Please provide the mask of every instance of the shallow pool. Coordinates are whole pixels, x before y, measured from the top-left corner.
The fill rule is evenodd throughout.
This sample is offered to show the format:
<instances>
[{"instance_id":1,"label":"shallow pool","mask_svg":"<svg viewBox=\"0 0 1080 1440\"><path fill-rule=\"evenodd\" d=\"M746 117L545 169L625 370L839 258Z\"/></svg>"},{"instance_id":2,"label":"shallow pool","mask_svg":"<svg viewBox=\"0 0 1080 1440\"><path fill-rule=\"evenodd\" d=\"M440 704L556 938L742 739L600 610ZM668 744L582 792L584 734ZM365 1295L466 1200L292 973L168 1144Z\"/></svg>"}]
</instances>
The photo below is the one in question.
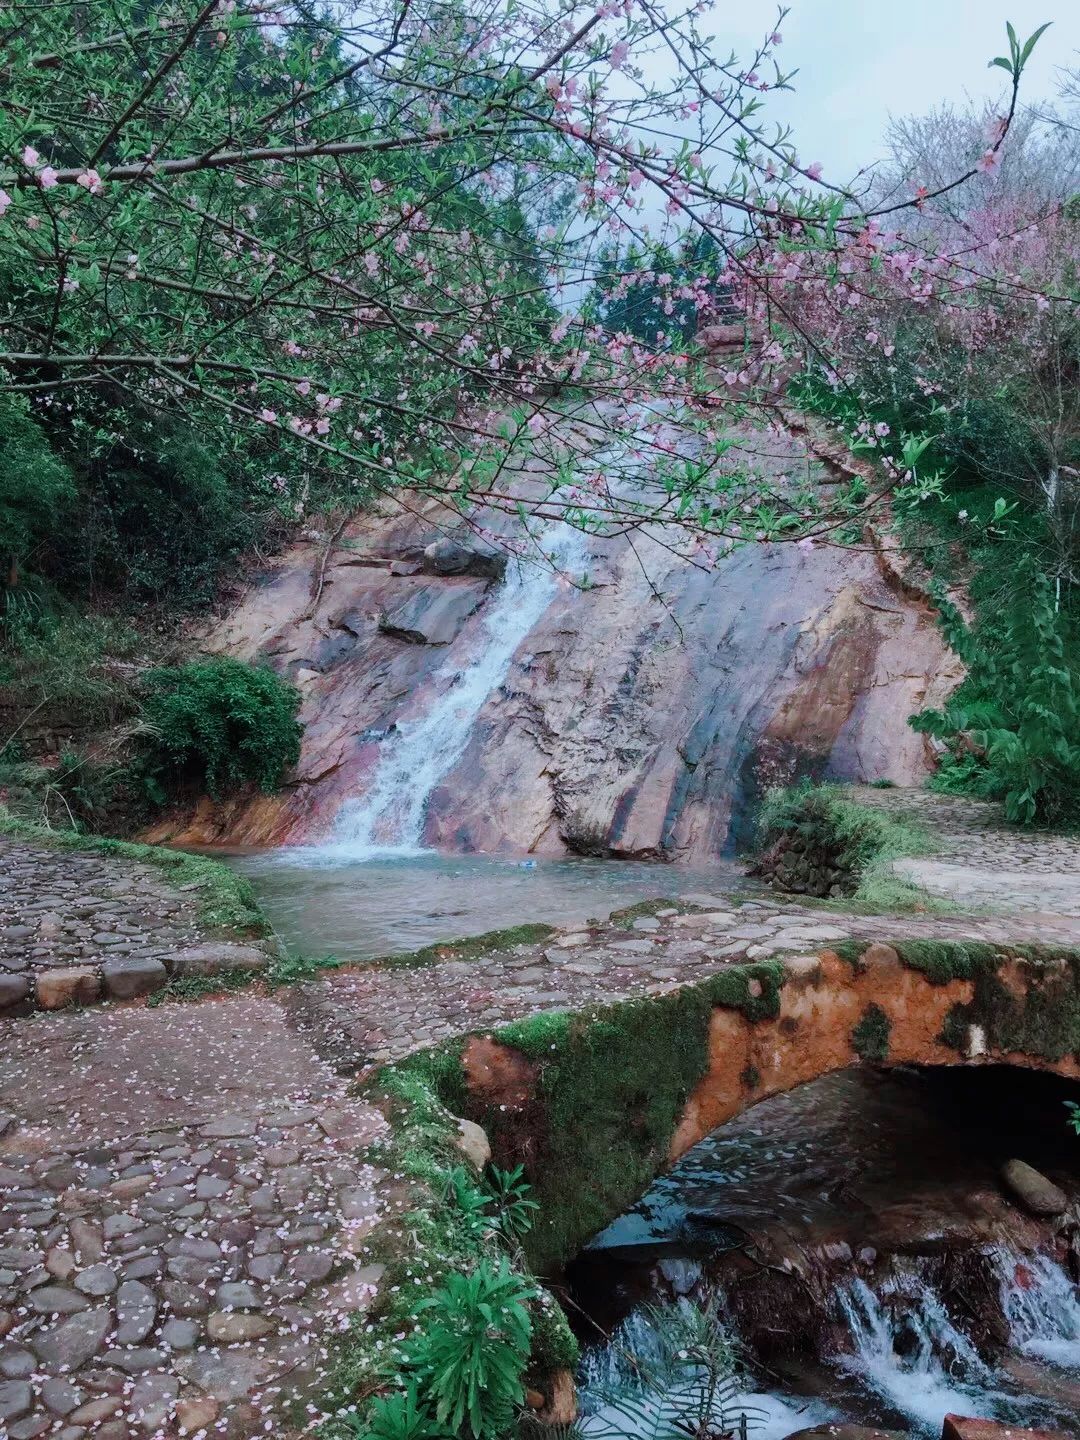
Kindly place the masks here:
<instances>
[{"instance_id":1,"label":"shallow pool","mask_svg":"<svg viewBox=\"0 0 1080 1440\"><path fill-rule=\"evenodd\" d=\"M332 954L343 960L360 960L530 922L572 925L649 898L723 895L745 883L735 864L720 864L701 870L641 862L584 859L521 861L480 857L422 854L357 861L342 855L340 849L310 847L236 856L230 862L250 880L267 915L291 950L314 956Z\"/></svg>"}]
</instances>

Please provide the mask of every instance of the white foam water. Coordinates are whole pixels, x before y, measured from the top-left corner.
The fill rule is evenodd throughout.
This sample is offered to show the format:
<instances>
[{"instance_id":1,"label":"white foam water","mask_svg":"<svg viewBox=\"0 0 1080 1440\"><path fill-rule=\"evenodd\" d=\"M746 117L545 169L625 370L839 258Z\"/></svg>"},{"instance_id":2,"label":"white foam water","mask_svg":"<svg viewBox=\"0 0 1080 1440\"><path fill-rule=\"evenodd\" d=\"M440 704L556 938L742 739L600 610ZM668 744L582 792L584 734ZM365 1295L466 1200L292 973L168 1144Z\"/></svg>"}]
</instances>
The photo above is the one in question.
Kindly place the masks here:
<instances>
[{"instance_id":1,"label":"white foam water","mask_svg":"<svg viewBox=\"0 0 1080 1440\"><path fill-rule=\"evenodd\" d=\"M1002 1307L1009 1325L1012 1344L1021 1353L1058 1368L1080 1372L1080 1293L1060 1265L1045 1254L1023 1254L1001 1249L994 1254L1000 1279Z\"/></svg>"},{"instance_id":2,"label":"white foam water","mask_svg":"<svg viewBox=\"0 0 1080 1440\"><path fill-rule=\"evenodd\" d=\"M949 1412L973 1413L972 1404L982 1402L995 1379L967 1337L952 1322L938 1294L913 1271L897 1279L884 1282L878 1294L860 1278L853 1278L837 1291L837 1300L855 1346L852 1353L838 1358L837 1364L877 1394L892 1408L929 1433L939 1433L944 1418Z\"/></svg>"},{"instance_id":3,"label":"white foam water","mask_svg":"<svg viewBox=\"0 0 1080 1440\"><path fill-rule=\"evenodd\" d=\"M320 850L341 859L360 860L413 856L424 852L423 833L427 804L434 789L464 753L476 720L486 700L504 680L516 650L544 614L566 577L581 578L588 561L588 540L582 532L560 521L535 537L535 559L511 558L499 588L485 602L470 658L464 665L455 653L432 679L434 698L424 713L402 721L381 741L378 761L366 793L346 803L339 815L332 840Z\"/></svg>"}]
</instances>

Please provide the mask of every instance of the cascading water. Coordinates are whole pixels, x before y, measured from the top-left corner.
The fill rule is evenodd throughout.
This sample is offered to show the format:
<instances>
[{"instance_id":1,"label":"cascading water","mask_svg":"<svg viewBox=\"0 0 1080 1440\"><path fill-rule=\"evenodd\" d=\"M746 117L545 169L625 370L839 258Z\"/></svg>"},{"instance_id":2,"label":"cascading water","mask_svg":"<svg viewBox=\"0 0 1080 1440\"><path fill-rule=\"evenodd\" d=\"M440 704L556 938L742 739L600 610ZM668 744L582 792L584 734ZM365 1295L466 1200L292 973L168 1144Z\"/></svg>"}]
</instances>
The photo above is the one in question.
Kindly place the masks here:
<instances>
[{"instance_id":1,"label":"cascading water","mask_svg":"<svg viewBox=\"0 0 1080 1440\"><path fill-rule=\"evenodd\" d=\"M1062 1268L1048 1256L1000 1250L995 1255L1000 1280L1002 1308L1008 1322L1013 1346L1023 1354L1062 1369L1080 1372L1080 1295Z\"/></svg>"},{"instance_id":2,"label":"cascading water","mask_svg":"<svg viewBox=\"0 0 1080 1440\"><path fill-rule=\"evenodd\" d=\"M834 1290L836 1307L848 1338L846 1351L827 1362L845 1379L836 1394L852 1398L851 1381L863 1398L854 1405L859 1418L890 1424L901 1420L914 1434L937 1437L946 1413L976 1415L1027 1426L1059 1423L1061 1411L1043 1395L1022 1392L1007 1373L984 1360L970 1339L952 1319L939 1293L914 1262L904 1262L875 1288L859 1277L850 1277ZM1055 1372L1080 1372L1080 1296L1063 1269L1048 1256L1016 1252L1000 1246L989 1255L999 1276L1002 1308L1010 1328L1011 1348ZM639 1393L642 1367L649 1368L655 1346L649 1312L634 1311L616 1330L609 1345L587 1351L579 1375L587 1436L601 1440L618 1433L634 1436L657 1430L668 1411L676 1418L686 1397L681 1391L622 1404L615 1400ZM750 1440L771 1440L812 1424L851 1418L848 1401L840 1398L840 1409L829 1402L755 1390L746 1379L727 1396L724 1417L729 1425L745 1413ZM627 1429L624 1418L641 1410L641 1427Z\"/></svg>"},{"instance_id":3,"label":"cascading water","mask_svg":"<svg viewBox=\"0 0 1080 1440\"><path fill-rule=\"evenodd\" d=\"M421 854L425 811L432 791L465 751L474 723L489 694L503 681L517 648L541 618L556 593L562 575L581 577L589 561L587 536L561 521L549 527L535 539L536 559L511 559L500 587L484 605L472 659L463 667L457 657L445 665L433 679L434 698L424 713L402 721L381 741L378 761L367 793L342 807L330 848L347 858L360 860Z\"/></svg>"},{"instance_id":4,"label":"cascading water","mask_svg":"<svg viewBox=\"0 0 1080 1440\"><path fill-rule=\"evenodd\" d=\"M646 1440L685 1433L682 1419L687 1411L699 1413L705 1380L687 1377L680 1387L669 1390L641 1386L642 1369L649 1371L657 1357L656 1330L647 1315L639 1311L628 1316L617 1329L609 1345L586 1351L578 1378L582 1416L579 1429L588 1440ZM752 1440L781 1440L800 1429L836 1418L836 1412L824 1402L783 1397L751 1389L746 1377L722 1387L723 1397L714 1405L714 1419L738 1435L744 1432Z\"/></svg>"},{"instance_id":5,"label":"cascading water","mask_svg":"<svg viewBox=\"0 0 1080 1440\"><path fill-rule=\"evenodd\" d=\"M853 1278L837 1290L837 1301L854 1345L853 1353L840 1357L837 1365L878 1394L891 1407L931 1433L939 1433L943 1417L950 1412L970 1413L972 1404L984 1398L993 1376L967 1337L952 1322L938 1294L913 1270L900 1279L887 1281L878 1293L860 1278Z\"/></svg>"}]
</instances>

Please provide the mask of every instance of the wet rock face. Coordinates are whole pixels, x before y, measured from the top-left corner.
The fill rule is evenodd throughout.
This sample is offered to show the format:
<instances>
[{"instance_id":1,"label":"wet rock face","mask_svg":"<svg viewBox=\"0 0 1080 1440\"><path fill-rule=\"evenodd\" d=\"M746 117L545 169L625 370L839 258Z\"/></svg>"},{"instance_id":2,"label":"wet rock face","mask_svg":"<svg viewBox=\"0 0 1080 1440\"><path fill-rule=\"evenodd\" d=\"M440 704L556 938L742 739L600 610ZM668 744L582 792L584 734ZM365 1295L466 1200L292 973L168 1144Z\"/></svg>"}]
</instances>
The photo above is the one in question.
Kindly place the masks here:
<instances>
[{"instance_id":1,"label":"wet rock face","mask_svg":"<svg viewBox=\"0 0 1080 1440\"><path fill-rule=\"evenodd\" d=\"M749 544L711 567L675 550L673 532L588 540L587 589L570 575L522 642L478 715L465 750L429 796L425 841L444 850L702 860L728 849L745 833L760 791L800 775L917 784L929 768L923 740L906 723L911 712L940 701L959 677L928 608L905 590L868 549ZM380 757L378 736L424 712L475 656L506 557L481 551L456 517L422 504L415 515L363 518L348 531L328 566L317 606L311 600L322 548L310 544L291 551L210 639L211 648L268 661L301 687L306 730L301 764L283 794L212 805L153 834L202 843L304 843L326 838L343 803L362 796ZM806 470L801 441L786 434L769 436L770 465Z\"/></svg>"}]
</instances>

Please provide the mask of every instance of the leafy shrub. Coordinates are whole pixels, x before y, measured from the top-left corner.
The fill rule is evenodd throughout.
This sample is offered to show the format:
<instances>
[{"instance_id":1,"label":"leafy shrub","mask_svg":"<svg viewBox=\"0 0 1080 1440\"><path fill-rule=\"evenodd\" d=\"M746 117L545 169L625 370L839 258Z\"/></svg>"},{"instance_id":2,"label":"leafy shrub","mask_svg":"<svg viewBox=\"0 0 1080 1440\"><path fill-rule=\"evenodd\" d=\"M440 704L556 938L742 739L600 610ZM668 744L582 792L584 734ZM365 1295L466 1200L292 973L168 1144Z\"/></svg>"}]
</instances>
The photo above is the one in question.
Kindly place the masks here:
<instances>
[{"instance_id":1,"label":"leafy shrub","mask_svg":"<svg viewBox=\"0 0 1080 1440\"><path fill-rule=\"evenodd\" d=\"M150 672L150 692L145 705L147 766L150 777L178 778L201 785L215 798L250 781L269 793L279 786L285 771L299 759L302 728L295 716L301 700L295 688L266 668L248 665L226 657Z\"/></svg>"},{"instance_id":2,"label":"leafy shrub","mask_svg":"<svg viewBox=\"0 0 1080 1440\"><path fill-rule=\"evenodd\" d=\"M126 775L124 768L96 761L72 749L63 751L55 764L46 765L19 758L16 747L0 755L0 800L12 815L50 829L81 831L94 828L105 815Z\"/></svg>"},{"instance_id":3,"label":"leafy shrub","mask_svg":"<svg viewBox=\"0 0 1080 1440\"><path fill-rule=\"evenodd\" d=\"M534 1214L540 1208L537 1202L529 1197L530 1186L524 1179L524 1167L519 1165L508 1171L491 1165L486 1185L494 1211L495 1224L505 1240L512 1243L521 1240L532 1228Z\"/></svg>"},{"instance_id":4,"label":"leafy shrub","mask_svg":"<svg viewBox=\"0 0 1080 1440\"><path fill-rule=\"evenodd\" d=\"M911 719L913 727L943 740L952 748L953 760L943 773L942 788L967 788L1004 801L1007 818L1021 824L1078 822L1080 813L1080 677L1070 656L1073 630L1067 615L1057 608L1053 587L1028 555L1016 569L1015 580L995 627L972 631L945 597L938 595L942 626L950 644L967 664L970 673L943 712L927 710Z\"/></svg>"},{"instance_id":5,"label":"leafy shrub","mask_svg":"<svg viewBox=\"0 0 1080 1440\"><path fill-rule=\"evenodd\" d=\"M78 476L78 525L52 534L44 564L69 593L107 593L135 601L161 602L177 610L204 605L215 593L223 567L259 533L234 467L224 455L216 455L185 429L162 416L151 417L118 405L95 410L84 402L76 424L55 439Z\"/></svg>"},{"instance_id":6,"label":"leafy shrub","mask_svg":"<svg viewBox=\"0 0 1080 1440\"><path fill-rule=\"evenodd\" d=\"M523 1375L529 1358L532 1324L528 1307L535 1292L502 1255L497 1262L483 1257L468 1274L452 1273L436 1293L417 1307L425 1326L406 1351L406 1362L423 1395L433 1402L437 1421L456 1434L466 1431L478 1440L503 1434L512 1422L515 1409L524 1399Z\"/></svg>"},{"instance_id":7,"label":"leafy shrub","mask_svg":"<svg viewBox=\"0 0 1080 1440\"><path fill-rule=\"evenodd\" d=\"M452 1432L434 1419L419 1402L415 1384L410 1384L405 1390L376 1398L364 1419L354 1413L346 1416L345 1427L350 1434L362 1440L450 1440Z\"/></svg>"},{"instance_id":8,"label":"leafy shrub","mask_svg":"<svg viewBox=\"0 0 1080 1440\"><path fill-rule=\"evenodd\" d=\"M81 614L42 583L33 580L5 590L0 601L0 682L9 700L28 710L46 707L64 729L71 722L74 728L117 721L138 711L138 703L127 663L136 657L140 641L129 625L109 615Z\"/></svg>"}]
</instances>

